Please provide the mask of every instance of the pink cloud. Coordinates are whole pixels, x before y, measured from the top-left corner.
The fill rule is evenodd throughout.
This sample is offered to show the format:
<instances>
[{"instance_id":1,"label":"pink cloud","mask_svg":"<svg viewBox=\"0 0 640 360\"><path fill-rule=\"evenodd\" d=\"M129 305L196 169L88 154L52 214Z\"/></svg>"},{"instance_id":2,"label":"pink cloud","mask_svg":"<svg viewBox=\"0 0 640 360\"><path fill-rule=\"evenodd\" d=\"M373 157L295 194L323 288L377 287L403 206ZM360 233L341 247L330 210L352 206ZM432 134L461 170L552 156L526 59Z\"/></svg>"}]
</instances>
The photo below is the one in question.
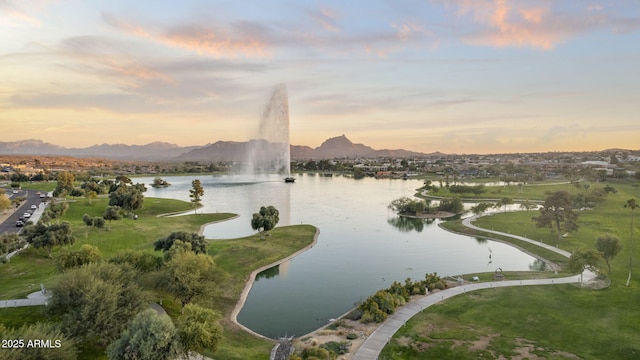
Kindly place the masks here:
<instances>
[{"instance_id":1,"label":"pink cloud","mask_svg":"<svg viewBox=\"0 0 640 360\"><path fill-rule=\"evenodd\" d=\"M24 22L35 26L39 26L41 25L40 21L36 18L29 15L18 6L11 1L7 0L0 0L0 19L4 15L11 19L15 19L21 22Z\"/></svg>"},{"instance_id":2,"label":"pink cloud","mask_svg":"<svg viewBox=\"0 0 640 360\"><path fill-rule=\"evenodd\" d=\"M259 33L260 29L241 23L235 31L226 31L198 24L178 27L159 31L118 19L109 14L104 14L103 18L107 23L123 32L170 46L184 49L211 56L222 58L228 57L232 58L240 56L253 57L267 57L269 53L267 44Z\"/></svg>"},{"instance_id":3,"label":"pink cloud","mask_svg":"<svg viewBox=\"0 0 640 360\"><path fill-rule=\"evenodd\" d=\"M604 19L596 14L589 14L563 13L553 8L554 2L547 1L481 0L455 0L438 3L455 6L458 17L471 17L475 25L479 27L463 36L463 40L471 44L498 47L530 47L545 50L551 49L579 33L603 25Z\"/></svg>"}]
</instances>

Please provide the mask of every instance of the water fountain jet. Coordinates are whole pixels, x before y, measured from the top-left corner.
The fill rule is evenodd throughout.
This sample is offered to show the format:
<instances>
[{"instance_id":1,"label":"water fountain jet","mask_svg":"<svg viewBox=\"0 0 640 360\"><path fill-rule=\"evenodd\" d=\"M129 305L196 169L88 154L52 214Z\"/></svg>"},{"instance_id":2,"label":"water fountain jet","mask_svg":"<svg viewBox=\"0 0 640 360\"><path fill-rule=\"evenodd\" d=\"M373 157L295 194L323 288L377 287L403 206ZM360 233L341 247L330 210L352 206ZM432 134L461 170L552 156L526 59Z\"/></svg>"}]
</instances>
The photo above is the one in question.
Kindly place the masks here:
<instances>
[{"instance_id":1,"label":"water fountain jet","mask_svg":"<svg viewBox=\"0 0 640 360\"><path fill-rule=\"evenodd\" d=\"M295 180L290 173L290 151L288 98L287 89L285 84L279 84L273 91L270 98L265 107L262 115L259 127L259 139L250 141L249 148L248 171L253 174L262 173L276 173L285 175L285 182L294 182Z\"/></svg>"}]
</instances>

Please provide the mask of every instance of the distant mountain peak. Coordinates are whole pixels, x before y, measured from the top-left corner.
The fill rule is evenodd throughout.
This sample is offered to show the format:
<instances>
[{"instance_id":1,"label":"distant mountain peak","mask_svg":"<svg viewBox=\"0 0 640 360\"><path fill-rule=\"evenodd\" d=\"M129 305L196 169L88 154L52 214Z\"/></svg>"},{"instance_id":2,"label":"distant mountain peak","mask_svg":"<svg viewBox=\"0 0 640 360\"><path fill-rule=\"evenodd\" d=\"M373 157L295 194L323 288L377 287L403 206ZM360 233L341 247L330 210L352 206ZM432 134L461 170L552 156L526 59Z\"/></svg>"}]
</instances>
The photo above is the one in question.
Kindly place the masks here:
<instances>
[{"instance_id":1,"label":"distant mountain peak","mask_svg":"<svg viewBox=\"0 0 640 360\"><path fill-rule=\"evenodd\" d=\"M347 147L351 147L354 145L343 133L343 135L335 137L330 138L326 140L320 145L319 149L336 148Z\"/></svg>"}]
</instances>

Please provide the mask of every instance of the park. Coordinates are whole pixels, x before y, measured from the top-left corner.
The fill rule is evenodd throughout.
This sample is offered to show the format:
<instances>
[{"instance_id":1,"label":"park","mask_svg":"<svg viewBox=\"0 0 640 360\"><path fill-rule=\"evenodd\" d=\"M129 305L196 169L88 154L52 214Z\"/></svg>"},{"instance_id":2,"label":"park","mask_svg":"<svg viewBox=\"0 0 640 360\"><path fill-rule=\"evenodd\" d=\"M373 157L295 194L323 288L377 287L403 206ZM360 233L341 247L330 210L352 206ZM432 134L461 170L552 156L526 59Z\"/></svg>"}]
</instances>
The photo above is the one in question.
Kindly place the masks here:
<instances>
[{"instance_id":1,"label":"park","mask_svg":"<svg viewBox=\"0 0 640 360\"><path fill-rule=\"evenodd\" d=\"M59 269L59 259L72 252L93 247L98 250L101 261L121 264L138 256L146 266L136 282L150 295L149 301L160 305L177 323L185 304L192 299L205 308L214 310L223 335L215 346L215 352L199 349L205 355L228 359L263 358L268 355L273 342L234 322L231 315L254 271L274 264L313 245L319 229L309 225L276 226L265 235L262 231L243 238L207 241L205 249L216 270L207 280L212 288L184 301L175 293L180 292L162 281L164 270L161 256L154 248L154 244L177 231L198 234L204 225L232 219L236 214L195 211L193 202L149 197L136 212L137 220L127 216L111 222L110 228L88 226L83 216L100 217L108 206L109 198L68 197L68 209L60 220L70 222L76 239L75 244L53 248L53 259L49 259L47 249L30 247L1 267L4 281L1 290L3 299L21 298L34 291L41 282L53 289L63 276ZM567 353L586 358L599 358L608 350L608 357L624 359L634 355L638 314L633 312L635 277L631 278L630 286L625 286L629 260L624 251L611 259L611 274L605 277L611 282L601 290L585 289L577 285L560 285L513 289L508 288L484 290L458 296L437 307L422 312L407 323L381 353L382 358L409 359L416 354L450 354L466 353L467 358L476 358L479 352L507 356L521 350L525 340L541 354ZM632 210L623 206L638 190L631 184L615 184L615 192L607 193L593 210L580 212L578 230L558 241L555 228L539 227L531 220L539 211L503 211L502 203L493 215L480 217L474 224L480 227L521 235L568 250L588 251L595 248L596 238L605 233L628 240ZM511 243L560 266L560 273L540 272L504 271L509 280L570 275L569 260L506 237L500 241ZM578 193L565 184L527 187L505 186L500 188L499 198L511 196L516 199L544 201L545 192L559 190ZM14 327L50 320L51 314L26 308L0 309L3 326ZM84 338L79 347L79 358L104 358L105 345L95 338ZM478 237L496 238L500 236L463 227L458 219L438 224L452 231ZM466 279L477 277L482 281L490 281L492 273L463 274ZM604 324L620 324L616 327L609 326L582 340L583 334ZM473 343L485 339L486 346L474 351ZM429 327L428 334L421 330L425 323L448 325ZM29 184L37 189L55 184ZM443 188L436 196L452 196ZM161 216L177 212L188 212L182 216ZM609 274L603 261L599 270ZM592 192L605 185L592 184ZM253 211L259 215L259 206L253 203ZM548 331L562 335L549 338ZM195 202L206 199L207 192ZM191 192L183 191L187 200ZM446 322L441 319L453 313ZM533 316L539 312L548 316ZM534 325L537 330L526 331Z\"/></svg>"}]
</instances>

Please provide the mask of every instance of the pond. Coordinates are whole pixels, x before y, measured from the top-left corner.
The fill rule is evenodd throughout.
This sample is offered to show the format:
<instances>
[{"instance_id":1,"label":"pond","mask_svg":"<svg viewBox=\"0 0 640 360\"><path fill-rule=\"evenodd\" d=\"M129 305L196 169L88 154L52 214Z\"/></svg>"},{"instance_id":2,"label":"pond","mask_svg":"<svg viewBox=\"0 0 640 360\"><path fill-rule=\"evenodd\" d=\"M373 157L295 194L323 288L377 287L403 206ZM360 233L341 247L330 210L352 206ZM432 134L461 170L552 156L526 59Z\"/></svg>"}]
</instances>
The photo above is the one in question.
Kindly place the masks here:
<instances>
[{"instance_id":1,"label":"pond","mask_svg":"<svg viewBox=\"0 0 640 360\"><path fill-rule=\"evenodd\" d=\"M505 244L450 233L437 227L439 220L432 221L400 218L386 208L390 202L402 196L412 196L423 183L419 180L399 180L366 178L358 180L341 176L322 176L318 174L299 174L295 183L286 185L278 176L247 176L239 175L184 177L166 177L173 186L157 189L149 188L145 196L181 199L187 202L192 179L199 178L204 188L203 207L199 212L232 212L241 215L236 219L208 226L203 234L210 239L220 239L240 237L254 233L250 226L251 214L258 211L260 206L273 205L281 212L279 226L294 224L312 224L321 230L316 246L291 260L260 274L254 284L245 304L237 318L240 323L258 333L273 338L304 335L324 325L332 318L337 318L380 289L389 287L393 281L403 282L408 277L414 280L422 279L426 273L437 272L441 277L477 272L494 272L498 267L505 271L538 269L541 265L535 258ZM150 184L153 178L140 178L133 181Z\"/></svg>"}]
</instances>

